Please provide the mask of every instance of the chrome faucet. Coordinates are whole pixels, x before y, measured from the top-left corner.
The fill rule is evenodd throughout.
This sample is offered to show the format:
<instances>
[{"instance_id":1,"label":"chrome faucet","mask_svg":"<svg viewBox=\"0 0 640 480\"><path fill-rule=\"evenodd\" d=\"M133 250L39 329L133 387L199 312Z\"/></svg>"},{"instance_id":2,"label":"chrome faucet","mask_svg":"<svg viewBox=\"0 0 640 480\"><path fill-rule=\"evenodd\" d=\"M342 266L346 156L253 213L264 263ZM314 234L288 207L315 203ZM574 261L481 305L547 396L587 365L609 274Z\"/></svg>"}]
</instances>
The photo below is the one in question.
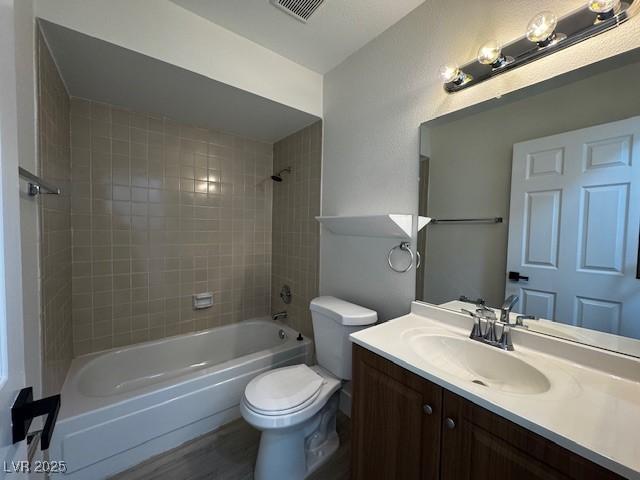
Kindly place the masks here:
<instances>
[{"instance_id":1,"label":"chrome faucet","mask_svg":"<svg viewBox=\"0 0 640 480\"><path fill-rule=\"evenodd\" d=\"M504 302L501 308L500 322L510 325L510 313L513 308L517 303L519 299L517 295L512 295L507 297Z\"/></svg>"},{"instance_id":2,"label":"chrome faucet","mask_svg":"<svg viewBox=\"0 0 640 480\"><path fill-rule=\"evenodd\" d=\"M474 320L474 325L469 338L507 351L513 351L514 349L511 339L511 334L510 325L501 321L495 319L495 315L492 317L486 317L482 315L483 310L479 309L474 312L464 309L462 311L470 315ZM496 329L496 324L500 324L501 328L500 337L497 336ZM483 320L486 325L483 330Z\"/></svg>"},{"instance_id":3,"label":"chrome faucet","mask_svg":"<svg viewBox=\"0 0 640 480\"><path fill-rule=\"evenodd\" d=\"M283 319L287 319L288 317L287 311L282 311L272 315L272 319L275 321Z\"/></svg>"}]
</instances>

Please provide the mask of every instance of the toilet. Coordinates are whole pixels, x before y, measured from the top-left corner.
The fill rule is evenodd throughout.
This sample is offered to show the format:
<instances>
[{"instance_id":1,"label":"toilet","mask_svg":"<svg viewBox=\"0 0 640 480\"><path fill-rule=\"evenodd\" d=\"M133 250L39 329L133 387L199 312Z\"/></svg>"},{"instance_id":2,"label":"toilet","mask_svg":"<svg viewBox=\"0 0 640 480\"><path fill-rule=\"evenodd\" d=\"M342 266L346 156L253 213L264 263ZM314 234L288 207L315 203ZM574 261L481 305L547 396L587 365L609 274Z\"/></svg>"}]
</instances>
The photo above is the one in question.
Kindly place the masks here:
<instances>
[{"instance_id":1,"label":"toilet","mask_svg":"<svg viewBox=\"0 0 640 480\"><path fill-rule=\"evenodd\" d=\"M257 376L247 386L240 405L241 414L248 423L262 432L254 475L255 480L301 480L314 471L338 449L339 441L336 431L336 418L342 381L351 379L351 351L350 334L377 322L377 312L330 296L317 297L310 303L317 361L319 365L309 366L302 364L274 369Z\"/></svg>"}]
</instances>

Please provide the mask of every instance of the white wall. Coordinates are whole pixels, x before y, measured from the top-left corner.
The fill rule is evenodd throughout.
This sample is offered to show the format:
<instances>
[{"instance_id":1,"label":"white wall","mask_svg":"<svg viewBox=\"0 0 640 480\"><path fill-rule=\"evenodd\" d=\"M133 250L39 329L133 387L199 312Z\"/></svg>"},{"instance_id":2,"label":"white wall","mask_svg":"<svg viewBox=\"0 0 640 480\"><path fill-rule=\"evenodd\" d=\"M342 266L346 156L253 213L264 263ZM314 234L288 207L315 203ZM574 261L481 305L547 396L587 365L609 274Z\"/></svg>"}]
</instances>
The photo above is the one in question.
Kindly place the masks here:
<instances>
[{"instance_id":1,"label":"white wall","mask_svg":"<svg viewBox=\"0 0 640 480\"><path fill-rule=\"evenodd\" d=\"M0 462L25 459L25 443L11 444L11 428L10 409L20 388L24 387L24 331L22 317L21 259L18 181L18 166L19 146L18 133L17 90L15 70L16 62L16 46L14 0L0 0L0 82L0 162ZM0 479L5 477L4 469L0 469Z\"/></svg>"},{"instance_id":2,"label":"white wall","mask_svg":"<svg viewBox=\"0 0 640 480\"><path fill-rule=\"evenodd\" d=\"M36 199L28 196L26 182L21 181L20 200L20 215L22 262L23 310L25 335L25 365L27 385L34 386L34 397L39 399L41 392L41 369L42 363L40 317L41 312L39 292L39 241L38 204ZM32 0L21 0L15 3L16 62L19 165L31 172L37 173L36 128L35 51L34 52L35 24Z\"/></svg>"},{"instance_id":3,"label":"white wall","mask_svg":"<svg viewBox=\"0 0 640 480\"><path fill-rule=\"evenodd\" d=\"M582 0L560 2L549 0L489 0L481 2L427 0L426 2L327 74L324 79L324 121L322 215L377 213L417 213L418 197L419 124L439 116L487 100L640 46L640 17L635 18L615 30L453 95L444 94L438 74L439 65L452 61L462 64L473 58L482 42L493 37L505 42L521 36L530 17L546 8L554 9L561 15L585 4ZM384 320L405 313L414 297L415 279L413 274L397 274L389 270L385 259L386 251L398 240L339 237L323 230L321 237L320 294L332 294L376 309Z\"/></svg>"},{"instance_id":4,"label":"white wall","mask_svg":"<svg viewBox=\"0 0 640 480\"><path fill-rule=\"evenodd\" d=\"M167 0L36 0L36 16L97 38L169 63L317 116L322 116L322 76L255 43L215 24Z\"/></svg>"}]
</instances>

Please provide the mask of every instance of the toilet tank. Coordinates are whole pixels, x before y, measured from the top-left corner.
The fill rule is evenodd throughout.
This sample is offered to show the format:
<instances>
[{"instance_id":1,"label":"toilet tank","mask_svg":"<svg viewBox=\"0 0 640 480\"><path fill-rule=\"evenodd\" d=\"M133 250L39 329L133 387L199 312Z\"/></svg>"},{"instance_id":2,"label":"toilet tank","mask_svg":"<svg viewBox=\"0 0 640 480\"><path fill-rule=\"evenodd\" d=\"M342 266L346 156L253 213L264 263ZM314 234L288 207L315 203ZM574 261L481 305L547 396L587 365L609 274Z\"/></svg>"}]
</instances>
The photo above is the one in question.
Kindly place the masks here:
<instances>
[{"instance_id":1,"label":"toilet tank","mask_svg":"<svg viewBox=\"0 0 640 480\"><path fill-rule=\"evenodd\" d=\"M330 296L324 296L313 299L310 304L313 326L315 347L318 364L332 373L338 378L346 380L351 380L352 350L349 335L377 322L377 313L364 307Z\"/></svg>"}]
</instances>

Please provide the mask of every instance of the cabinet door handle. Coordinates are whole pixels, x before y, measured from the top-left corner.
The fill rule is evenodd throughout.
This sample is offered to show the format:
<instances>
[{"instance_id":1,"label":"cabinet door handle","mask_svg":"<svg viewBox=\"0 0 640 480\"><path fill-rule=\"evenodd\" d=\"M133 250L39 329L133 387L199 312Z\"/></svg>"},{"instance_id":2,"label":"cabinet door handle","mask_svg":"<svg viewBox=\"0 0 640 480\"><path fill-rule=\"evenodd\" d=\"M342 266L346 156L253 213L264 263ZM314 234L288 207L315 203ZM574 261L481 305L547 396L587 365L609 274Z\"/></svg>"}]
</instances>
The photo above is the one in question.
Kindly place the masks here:
<instances>
[{"instance_id":1,"label":"cabinet door handle","mask_svg":"<svg viewBox=\"0 0 640 480\"><path fill-rule=\"evenodd\" d=\"M454 429L456 425L454 420L452 418L448 417L445 420L445 425L448 429L452 430Z\"/></svg>"},{"instance_id":2,"label":"cabinet door handle","mask_svg":"<svg viewBox=\"0 0 640 480\"><path fill-rule=\"evenodd\" d=\"M426 415L432 415L433 411L433 409L430 404L427 404L423 405L423 410Z\"/></svg>"}]
</instances>

